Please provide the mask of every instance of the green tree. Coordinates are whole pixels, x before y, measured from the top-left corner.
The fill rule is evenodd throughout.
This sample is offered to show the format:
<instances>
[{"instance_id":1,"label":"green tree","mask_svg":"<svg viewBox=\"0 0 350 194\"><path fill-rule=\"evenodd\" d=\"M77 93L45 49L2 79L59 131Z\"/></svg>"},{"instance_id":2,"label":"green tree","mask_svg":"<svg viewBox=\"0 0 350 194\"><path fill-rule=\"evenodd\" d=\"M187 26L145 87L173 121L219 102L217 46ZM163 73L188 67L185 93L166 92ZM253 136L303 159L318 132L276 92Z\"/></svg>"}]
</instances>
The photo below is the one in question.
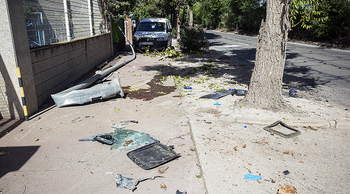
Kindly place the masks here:
<instances>
[{"instance_id":1,"label":"green tree","mask_svg":"<svg viewBox=\"0 0 350 194\"><path fill-rule=\"evenodd\" d=\"M341 39L346 36L350 41L350 1L346 0L327 0L319 7L322 11L322 17L327 19L319 21L311 22L310 26L312 31L315 36L320 38L327 39L335 38L337 39Z\"/></svg>"},{"instance_id":2,"label":"green tree","mask_svg":"<svg viewBox=\"0 0 350 194\"><path fill-rule=\"evenodd\" d=\"M258 32L263 14L265 8L265 4L264 1L256 0L232 0L228 1L229 8L229 12L228 13L226 18L225 16L225 27L231 29L229 30L233 30L237 27L243 31L252 32Z\"/></svg>"}]
</instances>

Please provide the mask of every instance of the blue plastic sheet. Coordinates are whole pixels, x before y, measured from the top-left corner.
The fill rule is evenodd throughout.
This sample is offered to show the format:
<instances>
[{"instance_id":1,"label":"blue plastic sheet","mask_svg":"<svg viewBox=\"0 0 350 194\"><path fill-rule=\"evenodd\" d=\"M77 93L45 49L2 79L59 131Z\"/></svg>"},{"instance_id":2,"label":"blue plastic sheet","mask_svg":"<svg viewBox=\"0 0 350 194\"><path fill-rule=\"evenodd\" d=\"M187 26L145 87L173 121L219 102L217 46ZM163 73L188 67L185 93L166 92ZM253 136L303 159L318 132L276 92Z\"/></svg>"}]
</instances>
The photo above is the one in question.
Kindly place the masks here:
<instances>
[{"instance_id":1,"label":"blue plastic sheet","mask_svg":"<svg viewBox=\"0 0 350 194\"><path fill-rule=\"evenodd\" d=\"M263 178L261 176L249 174L246 174L244 178L244 179L251 180L260 180Z\"/></svg>"}]
</instances>

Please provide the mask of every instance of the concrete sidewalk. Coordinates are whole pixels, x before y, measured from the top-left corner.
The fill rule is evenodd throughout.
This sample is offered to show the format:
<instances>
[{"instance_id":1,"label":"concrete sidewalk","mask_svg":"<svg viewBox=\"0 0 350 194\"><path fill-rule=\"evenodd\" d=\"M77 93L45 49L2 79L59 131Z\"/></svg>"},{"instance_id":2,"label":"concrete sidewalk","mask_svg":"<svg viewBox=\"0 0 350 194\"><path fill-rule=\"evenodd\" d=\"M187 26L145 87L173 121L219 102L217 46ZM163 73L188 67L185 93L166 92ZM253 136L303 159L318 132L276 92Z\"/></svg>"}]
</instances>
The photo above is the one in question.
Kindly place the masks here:
<instances>
[{"instance_id":1,"label":"concrete sidewalk","mask_svg":"<svg viewBox=\"0 0 350 194\"><path fill-rule=\"evenodd\" d=\"M180 61L162 60L158 57L144 56L138 53L136 60L119 69L109 80L121 75L121 83L127 98L115 98L83 105L58 108L49 102L44 110L31 117L30 121L21 124L0 139L1 151L6 155L0 156L1 170L0 180L2 193L133 193L129 190L116 187L114 177L118 172L123 176L137 179L158 176L165 176L139 183L134 193L176 193L177 190L191 194L266 193L276 193L279 188L285 185L293 185L299 193L346 193L349 189L350 144L348 131L350 115L344 108L306 98L306 94L301 98L285 98L296 111L292 113L275 113L235 106L242 96L226 96L219 99L202 99L201 96L215 91L219 88L232 89L246 89L246 85L239 83L233 72L244 71L243 67L223 57L220 61L216 51L210 51L204 55L191 55ZM104 145L97 142L81 142L77 140L95 135L114 131L111 125L126 120L138 120L138 124L125 126L126 128L145 133L167 145L173 145L175 152L180 153L181 157L161 166L169 168L162 175L158 168L150 170L143 170L131 161L126 155L126 151L110 150L108 145ZM271 124L277 120L281 120L300 131L302 135L287 139L263 130L266 125ZM131 53L121 53L119 57L110 62L107 67L131 57ZM201 66L199 61L216 70L217 74L207 74ZM243 179L246 174L260 175L263 179L256 181ZM183 89L188 85L193 89ZM286 169L291 174L285 175ZM217 102L222 105L213 105Z\"/></svg>"}]
</instances>

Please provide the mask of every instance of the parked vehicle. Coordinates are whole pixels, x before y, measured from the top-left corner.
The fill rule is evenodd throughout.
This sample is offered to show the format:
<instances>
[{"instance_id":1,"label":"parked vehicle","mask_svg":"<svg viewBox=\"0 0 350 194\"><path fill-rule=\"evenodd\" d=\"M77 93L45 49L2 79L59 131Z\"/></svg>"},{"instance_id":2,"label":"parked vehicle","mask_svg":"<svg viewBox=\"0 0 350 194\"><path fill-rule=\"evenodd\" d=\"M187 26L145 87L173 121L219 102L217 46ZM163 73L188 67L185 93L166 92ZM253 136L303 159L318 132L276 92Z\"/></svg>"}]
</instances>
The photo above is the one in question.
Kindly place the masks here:
<instances>
[{"instance_id":1,"label":"parked vehicle","mask_svg":"<svg viewBox=\"0 0 350 194\"><path fill-rule=\"evenodd\" d=\"M172 29L168 19L162 18L146 18L142 20L138 26L136 31L133 37L133 43L136 49L139 49L144 50L149 46L151 50L155 49L160 50L165 49L170 46L171 46L172 40L172 34L171 36Z\"/></svg>"}]
</instances>

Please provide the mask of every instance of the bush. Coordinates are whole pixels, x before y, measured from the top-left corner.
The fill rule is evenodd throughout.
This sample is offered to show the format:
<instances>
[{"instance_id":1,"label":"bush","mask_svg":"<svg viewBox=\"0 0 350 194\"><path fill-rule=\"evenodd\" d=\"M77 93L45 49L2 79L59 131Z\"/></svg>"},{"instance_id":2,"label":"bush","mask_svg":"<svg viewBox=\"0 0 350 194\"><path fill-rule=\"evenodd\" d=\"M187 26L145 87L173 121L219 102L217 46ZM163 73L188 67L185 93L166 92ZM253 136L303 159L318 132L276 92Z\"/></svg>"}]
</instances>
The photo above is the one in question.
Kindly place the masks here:
<instances>
[{"instance_id":1,"label":"bush","mask_svg":"<svg viewBox=\"0 0 350 194\"><path fill-rule=\"evenodd\" d=\"M180 42L179 40L180 47L183 52L198 52L208 49L209 45L209 42L204 35L205 32L204 32L203 28L202 28L198 26L193 27L187 26L181 26L180 33Z\"/></svg>"}]
</instances>

